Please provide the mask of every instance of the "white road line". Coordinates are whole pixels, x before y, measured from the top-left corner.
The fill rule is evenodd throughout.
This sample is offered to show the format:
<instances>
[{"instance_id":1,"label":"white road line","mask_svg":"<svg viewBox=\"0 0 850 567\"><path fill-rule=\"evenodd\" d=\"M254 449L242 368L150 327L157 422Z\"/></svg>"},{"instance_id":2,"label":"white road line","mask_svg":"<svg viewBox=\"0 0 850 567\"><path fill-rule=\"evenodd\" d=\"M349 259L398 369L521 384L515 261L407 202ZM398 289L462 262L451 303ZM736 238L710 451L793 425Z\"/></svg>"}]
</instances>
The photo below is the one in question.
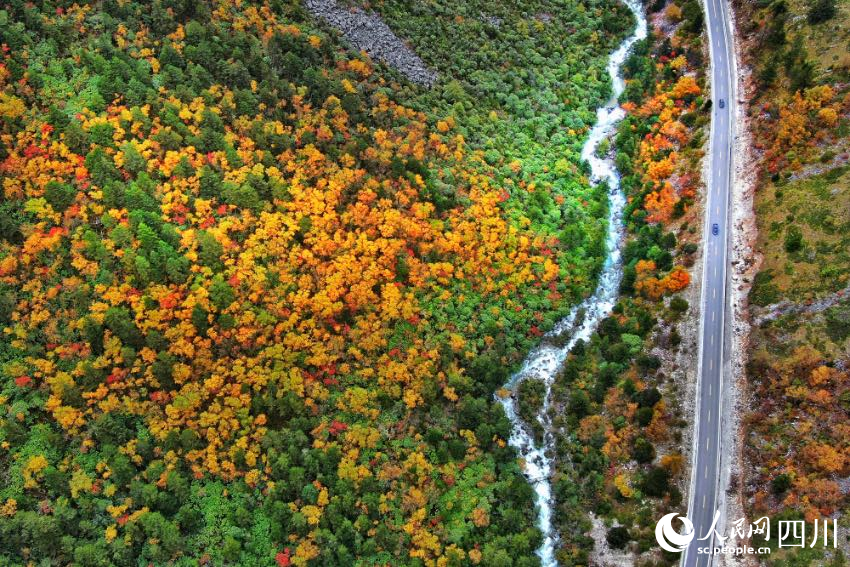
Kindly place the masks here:
<instances>
[{"instance_id":1,"label":"white road line","mask_svg":"<svg viewBox=\"0 0 850 567\"><path fill-rule=\"evenodd\" d=\"M725 225L729 215L727 210L731 196L729 174L732 163L731 149L735 102L734 84L735 76L735 61L729 38L728 5L710 0L703 0L710 54L712 90L715 105L711 115L710 155L711 181L706 189L704 233L708 239L705 261L714 264L714 280L705 263L702 271L703 291L701 298L702 317L700 330L699 377L701 398L705 397L703 380L708 380L708 399L699 399L694 442L695 453L692 459L692 474L689 507L698 506L697 499L702 492L702 512L694 511L694 529L706 530L711 518L706 516L708 495L712 495L712 508L722 502L722 495L716 494L720 463L721 429L712 423L714 407L718 408L718 421L722 422L722 405L725 323L724 318L723 305L717 306L718 287L722 301L727 281L727 230ZM714 557L697 554L697 546L690 546L682 556L682 567L713 567ZM714 219L724 227L719 239L709 236ZM718 100L728 97L730 108L724 112L720 109ZM713 381L718 379L718 398L713 397ZM705 439L704 451L698 452L699 439ZM703 480L698 480L699 465L703 466ZM714 361L718 361L718 372L714 373ZM705 332L712 333L707 342L704 336ZM711 311L711 323L705 316ZM715 341L719 324L720 334ZM708 297L709 287L712 295ZM704 365L707 360L708 370Z\"/></svg>"}]
</instances>

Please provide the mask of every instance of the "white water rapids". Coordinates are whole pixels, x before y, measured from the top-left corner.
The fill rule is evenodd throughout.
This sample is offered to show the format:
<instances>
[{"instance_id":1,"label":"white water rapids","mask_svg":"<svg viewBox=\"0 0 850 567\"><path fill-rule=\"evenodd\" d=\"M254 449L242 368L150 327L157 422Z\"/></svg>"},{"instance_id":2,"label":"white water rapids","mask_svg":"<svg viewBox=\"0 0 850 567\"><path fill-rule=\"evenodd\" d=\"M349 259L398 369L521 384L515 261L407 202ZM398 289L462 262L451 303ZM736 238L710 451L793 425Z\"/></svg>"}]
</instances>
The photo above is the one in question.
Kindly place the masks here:
<instances>
[{"instance_id":1,"label":"white water rapids","mask_svg":"<svg viewBox=\"0 0 850 567\"><path fill-rule=\"evenodd\" d=\"M534 488L538 512L538 525L545 538L537 552L543 567L556 567L555 546L558 537L552 526L551 455L554 450L554 438L548 416L552 384L567 355L578 340L588 340L600 321L610 313L617 299L622 274L621 251L624 230L622 219L625 198L620 188L620 179L610 155L603 158L596 157L596 149L602 140L612 138L616 130L616 124L626 115L617 102L624 89L624 81L620 73L620 69L634 43L647 36L647 25L641 6L633 0L625 0L626 4L634 14L637 22L636 29L610 56L607 68L612 81L613 93L607 104L597 109L597 120L582 150L582 158L588 161L591 168L591 183L595 185L606 180L609 190L609 207L606 244L608 253L595 292L572 310L546 337L552 338L570 332L569 340L561 346L555 346L545 339L542 344L530 352L519 372L513 376L505 386L514 395L498 398L513 426L509 442L518 452L525 462L524 473ZM544 430L543 444L538 446L517 412L516 393L519 383L526 378L536 378L545 382L545 393L541 410L537 417ZM579 312L584 314L579 326L574 329Z\"/></svg>"}]
</instances>

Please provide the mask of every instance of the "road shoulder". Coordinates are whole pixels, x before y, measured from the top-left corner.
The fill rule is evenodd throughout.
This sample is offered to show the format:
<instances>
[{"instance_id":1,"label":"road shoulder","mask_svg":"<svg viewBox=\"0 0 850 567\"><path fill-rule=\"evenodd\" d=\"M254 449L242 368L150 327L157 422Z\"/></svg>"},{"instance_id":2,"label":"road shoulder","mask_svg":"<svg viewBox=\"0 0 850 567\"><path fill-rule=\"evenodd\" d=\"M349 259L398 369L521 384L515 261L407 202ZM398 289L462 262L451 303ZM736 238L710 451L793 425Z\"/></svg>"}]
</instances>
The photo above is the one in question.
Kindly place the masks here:
<instances>
[{"instance_id":1,"label":"road shoulder","mask_svg":"<svg viewBox=\"0 0 850 567\"><path fill-rule=\"evenodd\" d=\"M735 139L733 153L734 170L731 191L731 212L732 230L730 252L731 274L728 285L729 319L733 331L730 335L730 356L728 360L731 379L725 391L722 437L727 441L727 446L721 457L721 476L719 489L727 495L721 499L723 516L729 521L744 517L742 490L743 439L740 417L747 401L741 394L746 391L746 367L750 338L750 317L748 296L754 276L758 271L761 259L754 246L757 233L753 204L756 181L755 175L757 159L754 155L748 114L749 108L748 102L752 93L751 70L742 63L742 43L733 6L729 2L728 7L733 32L737 80L736 91ZM718 563L722 567L737 567L750 564L745 558L723 555Z\"/></svg>"}]
</instances>

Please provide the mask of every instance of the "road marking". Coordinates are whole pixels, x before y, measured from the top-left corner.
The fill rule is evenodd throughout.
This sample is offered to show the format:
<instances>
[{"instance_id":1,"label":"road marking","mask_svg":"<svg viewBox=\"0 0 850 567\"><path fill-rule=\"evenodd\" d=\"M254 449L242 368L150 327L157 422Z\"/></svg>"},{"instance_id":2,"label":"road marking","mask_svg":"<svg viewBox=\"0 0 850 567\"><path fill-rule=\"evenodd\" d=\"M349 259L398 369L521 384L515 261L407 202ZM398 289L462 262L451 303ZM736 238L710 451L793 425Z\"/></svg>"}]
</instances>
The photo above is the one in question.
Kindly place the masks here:
<instances>
[{"instance_id":1,"label":"road marking","mask_svg":"<svg viewBox=\"0 0 850 567\"><path fill-rule=\"evenodd\" d=\"M711 334L710 339L711 346L712 345L714 344L714 334Z\"/></svg>"},{"instance_id":2,"label":"road marking","mask_svg":"<svg viewBox=\"0 0 850 567\"><path fill-rule=\"evenodd\" d=\"M716 99L727 98L733 103L727 112L721 112L717 103L711 113L711 167L715 176L706 195L706 229L711 224L710 212L714 204L715 218L720 218L720 203L724 203L723 212L727 216L731 190L728 177L732 160L732 145L731 138L734 115L735 55L729 39L729 18L727 5L713 0L703 0L703 8L707 17L706 27L710 42L709 49L710 53L712 90ZM694 530L706 529L711 518L705 518L707 507L707 495L712 494L712 507L717 499L716 488L719 460L712 465L708 461L712 442L714 455L721 449L720 429L709 424L708 431L704 431L705 451L693 456L693 469L690 506L696 505L695 497L703 491L702 511L698 512L699 522L694 518ZM708 250L707 259L715 264L714 281L708 282L710 274L705 263L703 269L703 285L702 308L712 312L711 324L706 326L707 319L703 319L701 333L707 332L709 327L717 329L715 321L720 321L720 334L718 341L722 350L725 336L724 317L716 317L716 311L713 307L720 281L726 284L727 260L725 225L723 239L711 240L709 247L714 246L715 250ZM700 343L699 361L702 366L708 356L710 380L708 385L709 399L700 401L700 408L709 412L709 422L712 416L709 407L718 407L719 422L722 416L723 364L723 352L707 348L704 338ZM697 554L696 546L690 546L682 556L682 567L713 567L713 557ZM718 399L712 399L713 378L713 361L718 359L719 385ZM699 463L704 463L704 481L698 481ZM700 416L705 416L698 411L696 429L702 430ZM700 372L700 379L709 379L706 373ZM702 435L696 433L697 438L693 446L698 447L698 440ZM710 286L712 294L710 301L707 293ZM716 272L719 264L723 278ZM729 155L722 151L728 146ZM715 343L713 334L709 342ZM706 528L699 528L704 522ZM709 467L714 471L709 475ZM710 475L712 482L707 481Z\"/></svg>"},{"instance_id":3,"label":"road marking","mask_svg":"<svg viewBox=\"0 0 850 567\"><path fill-rule=\"evenodd\" d=\"M712 413L710 409L708 412L708 421L710 425L711 421Z\"/></svg>"}]
</instances>

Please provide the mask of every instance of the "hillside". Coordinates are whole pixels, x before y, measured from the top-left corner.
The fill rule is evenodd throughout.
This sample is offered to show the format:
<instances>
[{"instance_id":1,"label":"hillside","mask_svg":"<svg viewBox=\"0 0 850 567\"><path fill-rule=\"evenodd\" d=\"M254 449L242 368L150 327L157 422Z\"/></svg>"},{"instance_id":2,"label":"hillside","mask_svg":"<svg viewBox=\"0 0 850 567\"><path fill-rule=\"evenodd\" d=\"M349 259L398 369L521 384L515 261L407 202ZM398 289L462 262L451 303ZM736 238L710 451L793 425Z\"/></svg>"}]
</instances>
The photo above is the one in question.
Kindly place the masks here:
<instances>
[{"instance_id":1,"label":"hillside","mask_svg":"<svg viewBox=\"0 0 850 567\"><path fill-rule=\"evenodd\" d=\"M850 504L845 486L850 469L846 417L850 395L850 303L848 299L850 204L847 139L850 132L850 64L846 52L850 4L824 0L810 3L783 1L768 3L738 2L740 31L744 39L745 62L753 69L748 110L758 163L755 204L758 237L754 245L762 260L749 297L754 323L746 397L753 402L743 417L745 461L739 488L747 515L754 517L767 515L774 519L803 519L810 523L823 518L837 518L840 526L846 525L846 513ZM803 550L774 550L766 565L843 565L846 551L819 548Z\"/></svg>"},{"instance_id":2,"label":"hillside","mask_svg":"<svg viewBox=\"0 0 850 567\"><path fill-rule=\"evenodd\" d=\"M0 563L99 565L535 565L540 533L534 526L531 491L506 440L511 426L492 397L529 349L560 315L592 290L604 253L605 191L591 189L577 155L597 105L608 98L604 59L629 26L626 9L612 2L577 4L539 0L520 7L477 1L435 3L421 17L437 23L429 28L391 2L377 5L388 23L440 77L431 89L409 83L396 72L348 49L337 33L311 17L298 2L162 1L146 4L114 0L89 4L8 2L0 12L0 329Z\"/></svg>"}]
</instances>

